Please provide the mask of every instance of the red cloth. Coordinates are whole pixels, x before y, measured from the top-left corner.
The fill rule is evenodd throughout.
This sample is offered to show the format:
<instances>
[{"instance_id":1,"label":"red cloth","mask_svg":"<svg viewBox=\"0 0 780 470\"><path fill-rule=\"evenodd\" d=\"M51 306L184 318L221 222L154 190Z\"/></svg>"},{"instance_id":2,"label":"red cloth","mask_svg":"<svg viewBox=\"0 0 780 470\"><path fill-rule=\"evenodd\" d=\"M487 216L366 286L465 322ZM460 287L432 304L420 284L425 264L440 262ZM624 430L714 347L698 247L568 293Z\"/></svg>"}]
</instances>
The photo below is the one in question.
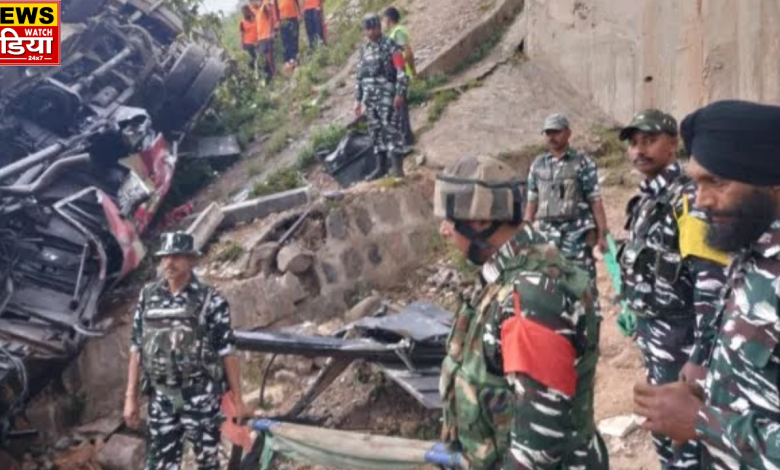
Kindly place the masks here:
<instances>
[{"instance_id":1,"label":"red cloth","mask_svg":"<svg viewBox=\"0 0 780 470\"><path fill-rule=\"evenodd\" d=\"M504 374L519 373L525 374L544 385L571 397L575 394L577 382L577 376L574 363L576 359L576 352L572 344L564 337L547 327L522 316L519 293L513 293L515 316L505 321L502 326L501 337L504 370Z\"/></svg>"},{"instance_id":2,"label":"red cloth","mask_svg":"<svg viewBox=\"0 0 780 470\"><path fill-rule=\"evenodd\" d=\"M323 8L322 7L322 0L305 0L304 5L304 10L319 9Z\"/></svg>"},{"instance_id":3,"label":"red cloth","mask_svg":"<svg viewBox=\"0 0 780 470\"><path fill-rule=\"evenodd\" d=\"M397 70L398 69L404 69L405 65L405 61L403 55L399 53L395 53L392 57L393 63Z\"/></svg>"}]
</instances>

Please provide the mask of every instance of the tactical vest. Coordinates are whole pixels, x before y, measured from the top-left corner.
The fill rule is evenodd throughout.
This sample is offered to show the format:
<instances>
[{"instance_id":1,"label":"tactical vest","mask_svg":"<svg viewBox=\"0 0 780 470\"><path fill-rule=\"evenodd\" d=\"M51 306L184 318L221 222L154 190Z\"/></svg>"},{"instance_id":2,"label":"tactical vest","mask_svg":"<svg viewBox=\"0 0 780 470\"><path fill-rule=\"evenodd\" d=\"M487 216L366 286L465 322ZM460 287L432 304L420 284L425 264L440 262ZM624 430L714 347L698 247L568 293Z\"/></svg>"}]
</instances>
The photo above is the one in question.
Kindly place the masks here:
<instances>
[{"instance_id":1,"label":"tactical vest","mask_svg":"<svg viewBox=\"0 0 780 470\"><path fill-rule=\"evenodd\" d=\"M681 175L669 185L664 193L659 198L641 203L640 195L630 201L627 209L628 219L625 228L633 234L633 238L625 242L620 249L619 258L621 267L624 272L629 269L640 275L648 282L654 285L659 280L675 287L682 268L682 256L677 256L676 262L663 257L664 252L679 253L678 231L674 229L673 233L661 233L662 239L653 241L661 246L662 250L648 245L650 232L655 225L662 223L668 216L675 217L674 199L691 179L685 175ZM654 288L645 293L624 282L621 297L631 300L640 300L657 316L670 319L693 318L693 306L688 296L679 296L665 304L660 303ZM631 309L639 318L648 316L647 312Z\"/></svg>"},{"instance_id":2,"label":"tactical vest","mask_svg":"<svg viewBox=\"0 0 780 470\"><path fill-rule=\"evenodd\" d=\"M537 219L541 221L568 221L578 217L578 205L584 201L577 173L585 158L580 154L576 153L570 157L566 155L562 164L556 161L548 162L545 157L540 161L544 164L535 169L538 191L538 202Z\"/></svg>"},{"instance_id":3,"label":"tactical vest","mask_svg":"<svg viewBox=\"0 0 780 470\"><path fill-rule=\"evenodd\" d=\"M392 57L392 52L386 44L392 40L386 37L382 37L371 49L372 53L366 54L367 46L360 49L360 62L361 66L358 72L358 79L374 78L375 79L383 79L390 83L396 83L397 73Z\"/></svg>"},{"instance_id":4,"label":"tactical vest","mask_svg":"<svg viewBox=\"0 0 780 470\"><path fill-rule=\"evenodd\" d=\"M143 322L142 347L142 362L144 373L152 385L181 385L200 377L209 376L216 380L218 374L215 370L219 368L219 358L211 343L205 317L212 295L213 290L209 289L205 298L194 299L185 307L160 308L156 307L145 308L142 315Z\"/></svg>"},{"instance_id":5,"label":"tactical vest","mask_svg":"<svg viewBox=\"0 0 780 470\"><path fill-rule=\"evenodd\" d=\"M572 428L560 431L568 434L565 444L554 449L546 449L553 453L568 453L580 448L591 440L596 430L594 418L594 398L596 369L599 353L600 320L592 308L588 308L585 320L585 341L575 345L579 359L575 366L577 383L571 402L570 423ZM558 309L561 301L550 296L569 296L583 300L592 307L593 300L589 284L589 277L586 272L579 269L560 256L556 258L545 258L541 252L534 256L521 256L507 266L500 282L505 283L511 282L513 270L541 272L556 281L560 293L551 293L540 286L525 282L501 291L499 301L505 305L509 296L517 293L523 304L530 304ZM512 433L515 439L522 441L533 441L535 432L520 415L513 422ZM554 310L547 313L553 316L560 313Z\"/></svg>"},{"instance_id":6,"label":"tactical vest","mask_svg":"<svg viewBox=\"0 0 780 470\"><path fill-rule=\"evenodd\" d=\"M509 448L514 415L513 404L515 400L514 392L505 377L490 370L485 358L483 338L491 313L490 306L495 303L503 304L514 291L512 277L518 271L566 272L556 278L563 291L578 298L589 295L588 277L563 261L548 260L541 256L522 256L510 266L505 267L499 280L487 288L476 310L467 303L457 314L448 341L448 354L443 363L440 384L440 393L444 402L444 425L442 439L459 443L470 464L470 470L490 468L501 463ZM563 451L576 449L592 438L595 428L593 413L595 374L598 357L599 322L594 312L589 313L586 324L588 344L579 346L583 353L576 367L578 382L572 405L572 425L579 431L576 438L570 439ZM523 429L514 429L514 433L522 438ZM521 290L520 297L534 295ZM493 452L486 455L485 448Z\"/></svg>"}]
</instances>

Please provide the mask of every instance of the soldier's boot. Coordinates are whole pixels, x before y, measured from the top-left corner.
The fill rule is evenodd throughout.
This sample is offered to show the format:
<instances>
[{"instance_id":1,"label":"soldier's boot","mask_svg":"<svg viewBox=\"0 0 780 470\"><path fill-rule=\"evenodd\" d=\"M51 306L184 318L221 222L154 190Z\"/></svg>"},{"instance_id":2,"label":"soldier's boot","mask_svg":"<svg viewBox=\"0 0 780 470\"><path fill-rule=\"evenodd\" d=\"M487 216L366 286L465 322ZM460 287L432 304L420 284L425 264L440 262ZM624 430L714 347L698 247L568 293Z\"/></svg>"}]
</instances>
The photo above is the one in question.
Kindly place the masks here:
<instances>
[{"instance_id":1,"label":"soldier's boot","mask_svg":"<svg viewBox=\"0 0 780 470\"><path fill-rule=\"evenodd\" d=\"M392 163L391 161L392 168L392 172L395 177L402 178L405 176L403 165L404 156L396 153L392 155Z\"/></svg>"},{"instance_id":2,"label":"soldier's boot","mask_svg":"<svg viewBox=\"0 0 780 470\"><path fill-rule=\"evenodd\" d=\"M364 178L368 181L377 179L385 176L388 170L388 156L386 152L376 152L376 166L374 170Z\"/></svg>"}]
</instances>

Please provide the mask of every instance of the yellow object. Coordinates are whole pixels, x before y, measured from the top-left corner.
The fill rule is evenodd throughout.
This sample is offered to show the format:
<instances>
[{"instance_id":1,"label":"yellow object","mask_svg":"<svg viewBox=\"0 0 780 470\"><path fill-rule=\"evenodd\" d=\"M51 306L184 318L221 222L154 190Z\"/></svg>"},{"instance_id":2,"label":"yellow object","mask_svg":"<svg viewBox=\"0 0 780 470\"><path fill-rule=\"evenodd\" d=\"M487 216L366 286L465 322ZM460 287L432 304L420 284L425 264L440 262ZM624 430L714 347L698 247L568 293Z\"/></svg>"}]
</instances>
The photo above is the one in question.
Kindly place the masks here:
<instances>
[{"instance_id":1,"label":"yellow object","mask_svg":"<svg viewBox=\"0 0 780 470\"><path fill-rule=\"evenodd\" d=\"M707 225L705 221L691 215L689 211L687 195L683 197L683 210L681 215L677 218L677 222L679 229L679 238L680 252L683 259L689 256L696 256L703 259L708 260L724 265L728 264L730 259L728 254L712 248L706 242Z\"/></svg>"},{"instance_id":2,"label":"yellow object","mask_svg":"<svg viewBox=\"0 0 780 470\"><path fill-rule=\"evenodd\" d=\"M32 27L54 27L59 26L60 14L60 3L56 1L48 2L43 1L34 3L12 3L0 2L0 28L5 27L19 27L23 26Z\"/></svg>"}]
</instances>

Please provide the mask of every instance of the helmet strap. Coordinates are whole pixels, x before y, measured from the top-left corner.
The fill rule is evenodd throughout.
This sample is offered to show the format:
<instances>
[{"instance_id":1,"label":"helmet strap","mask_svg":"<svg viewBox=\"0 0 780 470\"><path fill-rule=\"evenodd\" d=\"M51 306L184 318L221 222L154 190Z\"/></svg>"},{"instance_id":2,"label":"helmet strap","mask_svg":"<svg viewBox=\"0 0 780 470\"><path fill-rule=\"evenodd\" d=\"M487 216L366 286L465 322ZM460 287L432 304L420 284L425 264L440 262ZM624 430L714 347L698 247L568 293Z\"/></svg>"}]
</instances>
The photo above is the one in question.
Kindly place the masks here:
<instances>
[{"instance_id":1,"label":"helmet strap","mask_svg":"<svg viewBox=\"0 0 780 470\"><path fill-rule=\"evenodd\" d=\"M463 236L471 241L467 257L474 264L479 265L484 263L480 256L482 250L493 247L487 240L501 227L502 223L498 221L493 221L489 227L481 231L474 230L468 221L456 221L454 225L455 230Z\"/></svg>"}]
</instances>

